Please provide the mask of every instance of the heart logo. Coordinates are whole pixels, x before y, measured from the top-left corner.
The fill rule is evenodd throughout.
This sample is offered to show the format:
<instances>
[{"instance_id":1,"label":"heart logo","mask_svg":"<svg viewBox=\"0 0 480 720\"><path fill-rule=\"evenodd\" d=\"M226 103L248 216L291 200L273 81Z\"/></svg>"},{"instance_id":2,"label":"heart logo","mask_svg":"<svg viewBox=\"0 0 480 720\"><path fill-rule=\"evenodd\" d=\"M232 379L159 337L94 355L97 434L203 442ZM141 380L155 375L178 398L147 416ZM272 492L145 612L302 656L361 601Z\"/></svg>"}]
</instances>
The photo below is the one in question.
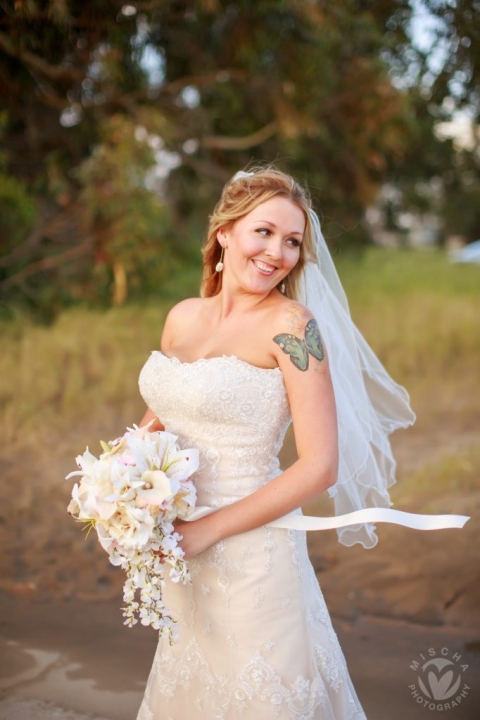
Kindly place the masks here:
<instances>
[{"instance_id":1,"label":"heart logo","mask_svg":"<svg viewBox=\"0 0 480 720\"><path fill-rule=\"evenodd\" d=\"M419 685L426 696L438 701L448 699L457 692L462 678L458 677L454 682L454 674L452 670L448 670L441 675L437 676L435 672L431 670L428 673L427 677L429 689L428 690L425 684L420 677L419 680Z\"/></svg>"}]
</instances>

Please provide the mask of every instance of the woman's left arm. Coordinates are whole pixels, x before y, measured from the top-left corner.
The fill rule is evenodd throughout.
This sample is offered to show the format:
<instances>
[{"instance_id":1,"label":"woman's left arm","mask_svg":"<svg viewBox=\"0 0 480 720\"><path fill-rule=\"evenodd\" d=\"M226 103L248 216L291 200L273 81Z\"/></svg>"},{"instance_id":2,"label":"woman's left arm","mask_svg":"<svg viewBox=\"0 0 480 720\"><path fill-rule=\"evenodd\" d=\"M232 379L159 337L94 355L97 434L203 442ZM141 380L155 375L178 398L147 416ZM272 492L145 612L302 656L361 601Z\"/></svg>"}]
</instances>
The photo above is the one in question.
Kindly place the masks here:
<instances>
[{"instance_id":1,"label":"woman's left arm","mask_svg":"<svg viewBox=\"0 0 480 720\"><path fill-rule=\"evenodd\" d=\"M291 409L298 459L287 469L254 493L199 520L176 526L184 538L181 543L187 558L194 556L219 540L248 531L266 524L296 509L309 501L335 483L338 471L338 442L336 408L326 352L321 339L317 324L310 314L303 311L304 322L296 325L296 333L281 333L272 337L273 352L282 371Z\"/></svg>"}]
</instances>

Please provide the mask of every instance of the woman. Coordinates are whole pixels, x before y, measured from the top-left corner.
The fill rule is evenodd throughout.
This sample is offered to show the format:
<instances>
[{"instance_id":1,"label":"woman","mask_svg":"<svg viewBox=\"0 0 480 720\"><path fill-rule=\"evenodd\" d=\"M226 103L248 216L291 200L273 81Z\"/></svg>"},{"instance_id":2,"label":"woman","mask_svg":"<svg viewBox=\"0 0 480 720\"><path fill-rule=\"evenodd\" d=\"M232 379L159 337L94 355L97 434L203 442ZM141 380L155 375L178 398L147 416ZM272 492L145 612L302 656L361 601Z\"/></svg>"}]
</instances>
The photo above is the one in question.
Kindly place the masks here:
<instances>
[{"instance_id":1,"label":"woman","mask_svg":"<svg viewBox=\"0 0 480 720\"><path fill-rule=\"evenodd\" d=\"M201 464L195 476L199 504L216 509L204 518L177 526L192 576L192 585L182 586L166 581L165 600L179 624L180 641L172 647L160 641L137 720L359 720L365 716L355 692L306 549L305 532L268 525L330 488L332 493L339 473L339 426L331 374L337 358L327 352L317 320L309 308L298 301L307 266L317 266L316 227L306 193L291 177L271 168L238 174L227 184L212 216L204 251L202 297L182 301L168 314L159 351L154 351L141 372L139 385L148 408L141 425L153 421L178 436L180 445L200 450ZM277 458L289 421L293 422L298 460L282 473ZM385 474L393 470L393 459L384 446ZM403 396L404 411L403 426L414 419ZM345 498L351 497L345 477ZM325 324L339 324L325 316Z\"/></svg>"}]
</instances>

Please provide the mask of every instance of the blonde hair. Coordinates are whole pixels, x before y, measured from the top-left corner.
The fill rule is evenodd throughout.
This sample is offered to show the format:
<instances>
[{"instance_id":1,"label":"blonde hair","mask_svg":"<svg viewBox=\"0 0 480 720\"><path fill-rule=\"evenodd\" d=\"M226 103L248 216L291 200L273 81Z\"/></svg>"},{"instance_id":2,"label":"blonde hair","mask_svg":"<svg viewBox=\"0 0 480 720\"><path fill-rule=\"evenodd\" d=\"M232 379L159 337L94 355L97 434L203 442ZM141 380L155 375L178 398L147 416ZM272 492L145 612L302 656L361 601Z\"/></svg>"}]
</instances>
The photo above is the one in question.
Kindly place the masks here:
<instances>
[{"instance_id":1,"label":"blonde hair","mask_svg":"<svg viewBox=\"0 0 480 720\"><path fill-rule=\"evenodd\" d=\"M212 297L220 292L222 284L222 273L216 272L215 267L220 259L221 248L217 238L217 233L220 228L227 227L246 215L263 203L275 196L282 196L294 203L304 212L306 224L298 262L285 279L285 296L298 300L300 275L306 263L316 261L315 236L310 218L311 201L306 190L290 176L272 167L272 166L249 169L248 173L233 178L225 185L220 199L210 217L206 238L202 249L203 259L203 270L201 286L201 297Z\"/></svg>"}]
</instances>

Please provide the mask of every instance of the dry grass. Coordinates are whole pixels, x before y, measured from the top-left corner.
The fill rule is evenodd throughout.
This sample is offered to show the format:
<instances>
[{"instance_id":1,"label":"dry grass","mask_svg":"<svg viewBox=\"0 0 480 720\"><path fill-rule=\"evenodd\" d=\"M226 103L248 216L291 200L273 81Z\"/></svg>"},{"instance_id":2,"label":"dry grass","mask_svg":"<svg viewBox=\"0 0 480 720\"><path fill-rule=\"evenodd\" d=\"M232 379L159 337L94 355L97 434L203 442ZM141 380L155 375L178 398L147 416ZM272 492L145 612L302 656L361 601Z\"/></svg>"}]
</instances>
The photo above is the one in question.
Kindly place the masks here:
<instances>
[{"instance_id":1,"label":"dry grass","mask_svg":"<svg viewBox=\"0 0 480 720\"><path fill-rule=\"evenodd\" d=\"M435 487L435 497L462 496L467 497L473 493L477 493L480 488L480 445L471 443L459 448L455 453L447 453L443 455L435 462L427 462L392 488L392 498L397 505L408 505L412 502L419 503L427 503L432 496L432 487ZM465 512L472 512L473 508L467 508Z\"/></svg>"},{"instance_id":2,"label":"dry grass","mask_svg":"<svg viewBox=\"0 0 480 720\"><path fill-rule=\"evenodd\" d=\"M475 391L480 355L480 267L449 265L444 254L439 252L414 252L371 249L360 256L339 256L337 264L349 296L353 315L360 328L394 377L409 388L421 424L432 424L451 409L468 424L479 418L480 402ZM95 420L95 426L101 425L102 413L113 410L135 422L143 408L137 387L138 373L149 352L158 346L163 320L174 298L138 307L131 306L106 312L78 309L65 311L51 328L16 322L1 327L3 351L0 357L0 431L7 446L30 447L46 442L61 431Z\"/></svg>"},{"instance_id":3,"label":"dry grass","mask_svg":"<svg viewBox=\"0 0 480 720\"><path fill-rule=\"evenodd\" d=\"M347 288L353 317L393 376L406 383L410 378L428 376L431 372L454 379L460 369L471 370L480 360L480 331L479 312L480 290L480 267L449 264L443 252L389 251L371 249L355 259L351 256L338 259L339 271Z\"/></svg>"},{"instance_id":4,"label":"dry grass","mask_svg":"<svg viewBox=\"0 0 480 720\"><path fill-rule=\"evenodd\" d=\"M8 444L31 446L44 441L50 436L86 420L101 415L108 406L114 406L123 416L127 408L132 409L132 422L137 421L140 404L138 397L137 378L139 370L151 350L158 348L162 325L168 308L164 303L155 307L137 308L129 307L104 313L82 310L71 310L61 315L52 327L33 326L8 328L4 336L4 351L0 358L0 401L2 409L0 424L0 431Z\"/></svg>"},{"instance_id":5,"label":"dry grass","mask_svg":"<svg viewBox=\"0 0 480 720\"><path fill-rule=\"evenodd\" d=\"M74 457L88 445L94 453L100 452L99 439L108 439L122 432L127 424L138 421L145 409L137 387L137 376L150 351L158 347L164 316L175 300L175 295L140 307L129 306L103 313L80 309L65 311L50 328L17 322L1 327L3 351L0 355L0 430L3 440L0 462L0 547L9 550L0 554L0 587L16 593L32 586L45 596L95 598L118 597L122 577L106 565L105 556L92 535L87 541L65 511L72 485L63 479L74 467ZM480 351L480 325L478 321L480 268L448 266L442 253L381 252L372 250L357 258L342 257L338 264L357 324L397 380L407 385L419 420L412 429L394 434L395 453L399 460L399 481L392 493L396 506L428 512L471 512L466 503L480 503L480 450L474 445L480 423L480 399L477 386ZM367 595L374 588L375 562L370 570L359 562L357 553L341 554L340 573L334 574L331 588L337 588L333 606L341 607L340 599L350 595L350 583L359 571L368 582ZM466 532L454 536L459 544L447 573L463 567L467 549L476 547L476 526L469 522ZM422 558L424 540L410 534L405 541L405 566L410 568L412 557ZM386 568L398 554L394 532L384 528L382 540ZM319 557L339 554L335 535L316 539ZM430 577L422 565L419 574L426 577L425 586L411 590L414 595L429 598ZM416 616L417 605L397 601L400 617ZM380 608L385 607L385 579L381 574L377 583ZM186 285L178 290L178 298L187 296ZM322 512L323 495L313 510ZM458 616L472 617L461 606ZM366 610L376 612L373 601Z\"/></svg>"}]
</instances>

